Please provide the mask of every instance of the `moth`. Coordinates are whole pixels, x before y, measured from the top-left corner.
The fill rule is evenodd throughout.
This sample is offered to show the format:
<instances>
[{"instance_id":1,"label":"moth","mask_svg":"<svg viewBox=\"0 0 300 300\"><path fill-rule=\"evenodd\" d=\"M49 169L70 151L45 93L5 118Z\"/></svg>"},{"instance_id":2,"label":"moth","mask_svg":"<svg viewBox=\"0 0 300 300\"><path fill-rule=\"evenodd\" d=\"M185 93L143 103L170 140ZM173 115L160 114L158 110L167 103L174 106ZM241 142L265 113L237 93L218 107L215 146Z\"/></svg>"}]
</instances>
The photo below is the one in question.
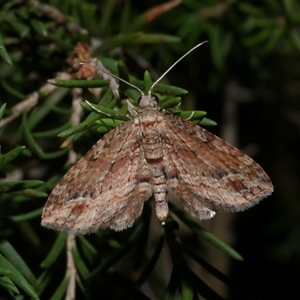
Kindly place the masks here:
<instances>
[{"instance_id":1,"label":"moth","mask_svg":"<svg viewBox=\"0 0 300 300\"><path fill-rule=\"evenodd\" d=\"M154 198L154 206L157 218L163 224L168 215L168 194L172 194L180 200L184 210L199 219L211 219L218 210L232 211L242 211L256 204L261 200L272 193L273 187L269 177L259 165L251 158L212 133L188 120L166 113L159 107L157 97L151 94L152 88L170 69L184 57L203 43L194 47L171 66L151 87L149 93L145 94L140 90L141 94L137 108L128 101L130 119L109 132L101 139L73 166L52 191L44 207L42 215L42 226L74 234L85 234L94 232L100 229L110 228L119 231L132 226L135 221L142 213L144 202L150 198Z\"/></svg>"}]
</instances>

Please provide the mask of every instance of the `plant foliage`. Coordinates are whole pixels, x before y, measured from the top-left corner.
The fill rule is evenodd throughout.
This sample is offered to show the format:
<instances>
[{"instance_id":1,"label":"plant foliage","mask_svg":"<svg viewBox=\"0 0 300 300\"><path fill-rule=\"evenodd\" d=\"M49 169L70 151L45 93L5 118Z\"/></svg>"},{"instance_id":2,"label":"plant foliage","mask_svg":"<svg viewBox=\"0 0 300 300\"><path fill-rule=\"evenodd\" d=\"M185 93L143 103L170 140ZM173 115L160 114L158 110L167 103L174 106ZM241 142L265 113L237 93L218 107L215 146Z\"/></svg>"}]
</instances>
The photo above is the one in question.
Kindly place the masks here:
<instances>
[{"instance_id":1,"label":"plant foliage","mask_svg":"<svg viewBox=\"0 0 300 300\"><path fill-rule=\"evenodd\" d=\"M0 86L1 90L0 125L1 140L0 167L3 178L0 182L0 299L73 299L95 299L100 296L105 299L225 299L222 295L207 282L207 274L221 282L240 299L255 299L249 286L245 288L232 280L229 275L221 272L204 256L206 242L236 261L244 260L239 253L173 204L165 226L161 227L152 215L151 202L146 203L142 217L133 227L123 232L100 231L92 235L74 237L40 228L40 215L47 196L77 158L81 157L103 134L126 120L127 107L122 100L129 97L136 104L140 95L137 90L104 73L102 77L94 69L80 68L79 62L94 59L109 72L131 83L144 91L148 90L152 82L179 57L196 44L207 39L209 43L192 53L155 87L154 91L159 97L160 107L203 126L216 125L202 110L195 110L184 103L185 109L179 107L187 89L193 89L192 96L203 94L203 104L214 97L219 97L228 77L256 86L258 81L268 85L274 77L270 62L279 57L278 70L286 69L282 56L300 51L299 16L299 1L266 1L259 6L249 1L179 1L175 0L163 3L147 1L33 1L4 1L0 3ZM291 237L287 255L299 248L299 241ZM260 128L271 122L270 117L257 117L255 121ZM274 217L269 236L279 233L274 229L281 222ZM276 244L279 249L273 256L279 258L283 248ZM293 210L293 219L298 221L299 211ZM298 76L299 70L289 72L291 78ZM91 101L98 112L86 104L85 100ZM294 237L299 233L299 229L293 231ZM285 223L287 233L290 225Z\"/></svg>"}]
</instances>

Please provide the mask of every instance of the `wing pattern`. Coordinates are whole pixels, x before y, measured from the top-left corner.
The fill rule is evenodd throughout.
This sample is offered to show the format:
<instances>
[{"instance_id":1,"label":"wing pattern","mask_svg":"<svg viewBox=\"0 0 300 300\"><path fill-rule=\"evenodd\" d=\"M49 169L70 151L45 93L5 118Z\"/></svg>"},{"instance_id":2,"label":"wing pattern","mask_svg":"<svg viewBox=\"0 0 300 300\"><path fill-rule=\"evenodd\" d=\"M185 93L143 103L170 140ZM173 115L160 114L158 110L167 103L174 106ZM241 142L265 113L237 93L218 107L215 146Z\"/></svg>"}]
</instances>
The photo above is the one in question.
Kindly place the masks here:
<instances>
[{"instance_id":1,"label":"wing pattern","mask_svg":"<svg viewBox=\"0 0 300 300\"><path fill-rule=\"evenodd\" d=\"M202 219L212 217L214 210L240 211L248 208L254 205L262 199L272 193L273 189L272 183L267 175L259 165L251 158L226 142L201 127L196 125L191 122L172 115L165 115L164 128L159 131L163 134L164 145L168 156L167 161L172 161L177 171L178 177L168 179L168 189L180 199L185 209L193 215ZM166 173L174 173L174 170L168 170L172 164L166 163Z\"/></svg>"},{"instance_id":2,"label":"wing pattern","mask_svg":"<svg viewBox=\"0 0 300 300\"><path fill-rule=\"evenodd\" d=\"M49 197L43 210L42 221L43 226L76 234L80 233L85 234L109 227L115 230L121 230L131 226L136 219L140 216L143 208L143 202L147 200L152 194L152 187L150 183L150 174L145 161L141 153L141 142L139 128L134 126L133 121L128 121L109 132L90 149L88 153L84 156L75 164L54 189Z\"/></svg>"}]
</instances>

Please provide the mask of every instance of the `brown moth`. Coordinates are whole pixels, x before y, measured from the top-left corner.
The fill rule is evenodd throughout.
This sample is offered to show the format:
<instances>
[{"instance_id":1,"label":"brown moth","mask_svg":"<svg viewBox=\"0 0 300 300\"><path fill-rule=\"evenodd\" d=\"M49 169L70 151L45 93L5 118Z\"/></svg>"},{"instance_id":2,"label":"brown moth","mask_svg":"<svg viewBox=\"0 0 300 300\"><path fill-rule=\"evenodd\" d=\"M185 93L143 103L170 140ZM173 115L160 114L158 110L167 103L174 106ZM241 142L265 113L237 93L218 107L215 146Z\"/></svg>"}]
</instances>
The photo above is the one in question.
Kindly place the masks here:
<instances>
[{"instance_id":1,"label":"brown moth","mask_svg":"<svg viewBox=\"0 0 300 300\"><path fill-rule=\"evenodd\" d=\"M110 228L119 231L132 226L135 221L142 213L144 202L153 197L157 217L163 224L168 214L168 192L178 198L187 212L200 219L210 219L215 215L215 211L222 210L234 212L244 210L256 204L261 200L272 193L273 187L269 178L262 168L251 158L215 135L185 119L167 114L159 107L157 97L151 94L151 89L172 67L188 54L203 43L194 47L169 68L152 86L148 94L141 96L138 109L128 102L130 114L132 118L109 132L101 139L74 165L53 190L44 207L42 217L42 226L75 234L85 234L94 232L100 229Z\"/></svg>"}]
</instances>

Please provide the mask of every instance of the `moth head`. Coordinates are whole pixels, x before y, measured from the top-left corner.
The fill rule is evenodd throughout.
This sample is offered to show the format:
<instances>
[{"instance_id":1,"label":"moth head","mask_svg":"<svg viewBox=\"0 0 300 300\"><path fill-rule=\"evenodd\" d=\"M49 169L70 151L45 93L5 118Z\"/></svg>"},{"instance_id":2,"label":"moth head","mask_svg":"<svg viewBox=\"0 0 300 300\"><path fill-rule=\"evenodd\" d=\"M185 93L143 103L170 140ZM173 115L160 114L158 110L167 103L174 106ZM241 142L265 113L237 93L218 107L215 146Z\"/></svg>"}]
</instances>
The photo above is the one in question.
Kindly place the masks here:
<instances>
[{"instance_id":1,"label":"moth head","mask_svg":"<svg viewBox=\"0 0 300 300\"><path fill-rule=\"evenodd\" d=\"M158 106L158 97L156 95L152 94L146 94L148 95L143 95L139 98L138 103L139 107L142 108L157 108Z\"/></svg>"}]
</instances>

